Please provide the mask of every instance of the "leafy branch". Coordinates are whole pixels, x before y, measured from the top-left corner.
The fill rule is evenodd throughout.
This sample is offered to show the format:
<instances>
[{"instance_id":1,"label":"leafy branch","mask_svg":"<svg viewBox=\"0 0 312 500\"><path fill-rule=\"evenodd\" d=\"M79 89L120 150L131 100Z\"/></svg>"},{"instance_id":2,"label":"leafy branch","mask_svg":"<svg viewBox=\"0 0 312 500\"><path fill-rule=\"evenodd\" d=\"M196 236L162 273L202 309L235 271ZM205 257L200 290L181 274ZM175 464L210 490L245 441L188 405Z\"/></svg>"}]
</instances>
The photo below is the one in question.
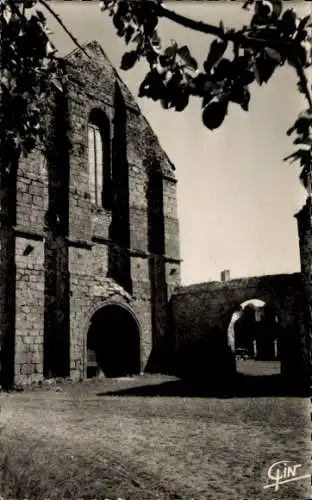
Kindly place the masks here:
<instances>
[{"instance_id":1,"label":"leafy branch","mask_svg":"<svg viewBox=\"0 0 312 500\"><path fill-rule=\"evenodd\" d=\"M243 9L252 9L250 24L238 30L225 28L222 22L217 26L190 19L162 6L162 0L147 0L143 3L132 0L101 0L100 5L101 9L108 12L119 36L124 38L126 44L133 47L122 56L121 69L129 70L141 59L146 59L150 68L139 88L139 97L147 97L160 102L165 109L171 108L177 111L183 111L189 103L190 95L202 98L202 120L207 129L214 130L220 126L228 113L230 103L237 103L243 110L248 111L251 96L249 86L255 81L260 85L269 81L278 67L288 64L294 68L298 77L298 89L305 97L309 108L298 117L291 133L297 132L297 137L294 142L298 144L302 138L297 125L304 120L308 129L303 141L310 152L302 157L291 157L301 162L302 171L300 177L305 186L308 182L307 172L311 170L311 151L312 145L307 143L311 138L310 120L312 104L311 84L307 79L306 69L311 67L312 60L311 37L311 20L310 15L300 19L293 9L285 9L282 0L246 0ZM159 18L166 18L185 27L214 37L202 69L186 45L180 47L173 40L169 46L163 48L157 30Z\"/></svg>"},{"instance_id":2,"label":"leafy branch","mask_svg":"<svg viewBox=\"0 0 312 500\"><path fill-rule=\"evenodd\" d=\"M62 60L56 56L57 51L50 39L51 34L46 23L46 18L41 10L33 10L38 3L53 16L77 47L89 57L83 48L65 25L60 17L49 5L45 0L0 0L0 48L1 52L0 65L0 98L1 102L0 113L0 144L1 152L0 156L2 172L9 172L13 158L22 155L26 156L36 147L46 148L46 135L45 116L48 112L49 104L54 97L55 93L62 93L67 81Z\"/></svg>"},{"instance_id":3,"label":"leafy branch","mask_svg":"<svg viewBox=\"0 0 312 500\"><path fill-rule=\"evenodd\" d=\"M129 48L122 56L121 65L122 70L129 70L141 59L145 59L149 65L149 69L139 88L139 97L147 97L160 102L164 108L181 112L188 106L191 95L202 100L202 121L208 129L213 130L221 126L233 102L248 112L251 97L250 86L254 81L261 85L269 81L277 69L287 63L295 69L298 79L298 90L305 96L308 106L298 117L289 134L296 133L295 144L299 144L310 154L295 154L290 159L299 161L302 168L300 176L306 186L310 177L312 151L311 128L312 89L306 71L312 65L311 34L311 16L300 19L293 9L284 9L283 0L247 0L242 8L251 9L250 23L238 30L226 28L222 22L217 26L187 18L163 6L163 0L147 0L140 2L133 0L102 0L99 7L110 14L118 36L122 37ZM45 129L42 119L45 109L55 92L62 92L67 80L61 60L56 55L57 51L50 39L45 17L40 10L33 11L37 3L51 14L77 47L89 57L79 42L46 0L0 0L0 42L1 156L2 164L9 168L12 153L26 155L35 147L44 141ZM185 27L213 37L205 60L201 68L186 45L180 46L174 41L164 48L157 31L160 18L166 18ZM303 122L306 133L302 134Z\"/></svg>"}]
</instances>

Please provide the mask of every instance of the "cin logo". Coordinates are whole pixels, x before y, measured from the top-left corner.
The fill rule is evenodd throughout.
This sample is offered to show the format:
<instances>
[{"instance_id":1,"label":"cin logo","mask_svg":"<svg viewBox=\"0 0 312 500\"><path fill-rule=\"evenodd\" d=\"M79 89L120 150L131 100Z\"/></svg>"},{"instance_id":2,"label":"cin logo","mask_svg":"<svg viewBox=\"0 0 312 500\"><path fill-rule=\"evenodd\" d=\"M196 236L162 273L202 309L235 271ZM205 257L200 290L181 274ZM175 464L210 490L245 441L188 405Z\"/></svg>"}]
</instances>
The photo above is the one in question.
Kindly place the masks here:
<instances>
[{"instance_id":1,"label":"cin logo","mask_svg":"<svg viewBox=\"0 0 312 500\"><path fill-rule=\"evenodd\" d=\"M301 473L297 470L303 465L293 461L283 460L273 463L268 470L268 479L267 483L264 487L264 489L270 488L274 488L275 491L278 491L280 485L291 482L301 480L312 476L309 474L298 475Z\"/></svg>"}]
</instances>

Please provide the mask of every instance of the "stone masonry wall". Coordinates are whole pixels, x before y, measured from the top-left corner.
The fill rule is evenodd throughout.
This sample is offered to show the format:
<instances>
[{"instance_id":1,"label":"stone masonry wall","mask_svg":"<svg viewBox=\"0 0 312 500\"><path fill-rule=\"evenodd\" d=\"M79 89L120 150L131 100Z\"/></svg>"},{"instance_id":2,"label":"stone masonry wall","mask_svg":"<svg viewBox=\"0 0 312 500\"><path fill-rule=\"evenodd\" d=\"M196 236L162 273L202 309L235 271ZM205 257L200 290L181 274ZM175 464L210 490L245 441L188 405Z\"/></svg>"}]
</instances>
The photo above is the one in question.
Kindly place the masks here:
<instances>
[{"instance_id":1,"label":"stone masonry wall","mask_svg":"<svg viewBox=\"0 0 312 500\"><path fill-rule=\"evenodd\" d=\"M121 81L99 47L93 43L87 46L92 59L87 61L78 50L67 59L67 69L70 75L69 95L70 129L72 148L70 160L69 202L69 236L70 312L71 377L78 378L84 376L86 368L86 351L85 347L87 331L94 311L109 300L120 301L128 304L136 316L141 328L141 365L142 371L147 363L153 347L153 337L152 306L153 285L150 274L150 258L148 238L148 176L147 165L151 156L157 154L161 171L168 176L168 183L174 185L165 203L168 208L168 218L174 222L165 229L168 233L174 230L176 234L172 239L178 243L178 227L176 211L175 180L172 167L130 93ZM116 146L120 150L117 157L126 162L128 171L128 197L129 236L128 247L121 249L129 260L131 283L131 294L109 277L110 250L114 242L111 238L111 229L113 214L111 209L92 206L88 196L87 125L90 112L95 108L104 112L110 124L110 142L114 148L114 134L119 133L121 138ZM176 273L172 274L168 271L168 284L173 288L179 281L179 250L177 246L167 253L172 262L165 265L175 265ZM124 114L124 131L116 130L116 122L119 112ZM171 234L166 234L166 241L171 240ZM115 153L112 148L111 155L113 161ZM120 143L124 134L125 140L124 144ZM164 262L168 261L166 252Z\"/></svg>"},{"instance_id":2,"label":"stone masonry wall","mask_svg":"<svg viewBox=\"0 0 312 500\"><path fill-rule=\"evenodd\" d=\"M218 346L221 341L226 344L227 329L233 312L239 308L241 303L250 299L259 299L272 306L279 319L280 326L284 329L292 328L300 316L300 305L302 301L302 278L299 272L291 275L279 275L256 277L241 279L235 279L225 282L211 282L177 288L172 297L173 318L175 326L175 362L177 366L182 363L186 371L191 368L191 362L189 358L191 350L205 342L214 346ZM222 356L217 347L211 347L214 351L214 356L218 357L220 366L222 361Z\"/></svg>"},{"instance_id":3,"label":"stone masonry wall","mask_svg":"<svg viewBox=\"0 0 312 500\"><path fill-rule=\"evenodd\" d=\"M44 158L38 153L34 153L26 159L21 160L17 171L16 186L16 219L14 228L15 238L15 285L15 337L14 382L18 384L37 382L43 378L44 324L44 218L47 207L47 178Z\"/></svg>"},{"instance_id":4,"label":"stone masonry wall","mask_svg":"<svg viewBox=\"0 0 312 500\"><path fill-rule=\"evenodd\" d=\"M101 307L112 302L129 307L140 325L141 341L141 370L146 367L155 343L155 324L161 325L159 334L164 335L167 301L175 286L180 283L179 238L176 202L176 182L172 166L146 120L141 114L135 100L117 74L99 46L93 42L85 46L92 58L87 60L79 50L65 58L69 79L65 98L56 99L47 121L53 142L47 160L37 151L19 163L16 178L16 202L13 219L6 226L1 224L1 271L2 283L0 287L1 327L1 339L8 330L14 343L14 383L27 384L41 380L44 376L59 375L68 373L74 379L82 379L86 374L86 339L92 316ZM123 167L123 191L118 194L123 212L116 206L99 207L91 204L89 186L87 128L90 111L97 108L106 115L109 125L107 141L112 147L110 154L115 175ZM155 163L162 181L162 196L165 248L161 255L153 255L150 249L149 207L150 203L148 186L151 165ZM129 274L129 280L119 284L114 278L119 266ZM13 323L9 326L8 301L12 304ZM117 225L121 233L113 234L111 229ZM113 190L121 189L117 177ZM7 199L2 195L1 213ZM70 149L66 148L67 132ZM62 357L63 367L57 366ZM10 287L8 275L12 278Z\"/></svg>"},{"instance_id":5,"label":"stone masonry wall","mask_svg":"<svg viewBox=\"0 0 312 500\"><path fill-rule=\"evenodd\" d=\"M15 384L37 382L42 379L43 375L44 320L44 283L43 260L43 242L23 237L16 237L16 251L15 255L16 263L16 296L15 308L16 312L15 329L16 333L15 338ZM30 255L24 255L27 248L32 249Z\"/></svg>"},{"instance_id":6,"label":"stone masonry wall","mask_svg":"<svg viewBox=\"0 0 312 500\"><path fill-rule=\"evenodd\" d=\"M200 336L210 328L216 326L226 330L233 312L246 300L257 298L273 306L280 318L281 323L285 326L291 322L296 312L294 306L300 298L302 291L302 282L300 273L286 275L277 275L236 279L225 282L210 282L177 288L172 298L175 320L177 328L177 343L179 344L182 340L196 336Z\"/></svg>"}]
</instances>

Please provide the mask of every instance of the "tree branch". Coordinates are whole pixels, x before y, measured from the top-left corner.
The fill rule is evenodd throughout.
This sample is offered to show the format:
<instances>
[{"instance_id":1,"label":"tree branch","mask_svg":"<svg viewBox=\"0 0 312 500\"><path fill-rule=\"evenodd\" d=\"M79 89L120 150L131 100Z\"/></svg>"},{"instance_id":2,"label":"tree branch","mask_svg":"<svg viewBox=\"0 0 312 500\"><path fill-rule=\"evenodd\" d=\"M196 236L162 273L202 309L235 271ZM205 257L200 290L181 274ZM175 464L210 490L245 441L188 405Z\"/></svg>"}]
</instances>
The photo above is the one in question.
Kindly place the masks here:
<instances>
[{"instance_id":1,"label":"tree branch","mask_svg":"<svg viewBox=\"0 0 312 500\"><path fill-rule=\"evenodd\" d=\"M280 47L291 46L291 42L283 40L269 40L251 36L240 31L235 32L231 30L225 31L222 26L211 25L200 21L193 20L178 13L153 2L155 7L155 11L158 17L164 17L176 23L185 27L202 33L211 35L226 40L239 42L242 46L264 46L277 49ZM312 108L312 96L304 69L298 60L296 64L296 71L304 93L310 107Z\"/></svg>"},{"instance_id":2,"label":"tree branch","mask_svg":"<svg viewBox=\"0 0 312 500\"><path fill-rule=\"evenodd\" d=\"M231 29L226 31L222 26L217 26L194 20L179 14L171 10L153 2L155 12L158 17L164 17L178 24L190 29L206 34L212 35L224 40L235 41L239 42L241 45L246 46L258 45L263 46L269 46L272 48L285 47L285 45L290 45L290 43L284 40L273 40L251 37L247 34L243 34L243 30L236 31Z\"/></svg>"},{"instance_id":3,"label":"tree branch","mask_svg":"<svg viewBox=\"0 0 312 500\"><path fill-rule=\"evenodd\" d=\"M175 12L158 4L154 4L157 16L161 17L165 17L170 20L185 27L199 32L216 36L222 39L228 38L228 34L227 36L222 28L223 27L219 27L205 23L200 21L196 21Z\"/></svg>"},{"instance_id":4,"label":"tree branch","mask_svg":"<svg viewBox=\"0 0 312 500\"><path fill-rule=\"evenodd\" d=\"M90 59L90 56L80 44L77 39L68 29L63 22L58 14L49 6L45 0L38 0L38 4L39 3L45 7L48 12L53 16L63 29L73 42L76 46L78 48Z\"/></svg>"},{"instance_id":5,"label":"tree branch","mask_svg":"<svg viewBox=\"0 0 312 500\"><path fill-rule=\"evenodd\" d=\"M296 61L296 65L295 68L304 94L309 104L310 108L312 108L312 96L311 92L309 88L308 80L303 67L302 66L299 61Z\"/></svg>"}]
</instances>

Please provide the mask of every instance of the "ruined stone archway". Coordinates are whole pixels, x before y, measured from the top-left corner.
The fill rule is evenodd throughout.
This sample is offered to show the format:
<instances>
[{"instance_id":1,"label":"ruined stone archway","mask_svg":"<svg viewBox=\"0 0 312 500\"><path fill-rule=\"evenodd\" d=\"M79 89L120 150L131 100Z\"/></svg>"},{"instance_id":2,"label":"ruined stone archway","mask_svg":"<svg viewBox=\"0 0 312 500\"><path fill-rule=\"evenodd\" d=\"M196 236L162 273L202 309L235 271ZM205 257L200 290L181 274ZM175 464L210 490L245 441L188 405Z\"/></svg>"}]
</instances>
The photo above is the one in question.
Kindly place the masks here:
<instances>
[{"instance_id":1,"label":"ruined stone archway","mask_svg":"<svg viewBox=\"0 0 312 500\"><path fill-rule=\"evenodd\" d=\"M229 326L233 327L233 323L240 309L240 305L254 298L260 300L273 309L275 315L278 319L279 336L278 349L279 367L274 368L274 374L278 371L285 382L299 385L305 378L304 370L306 355L302 344L303 316L302 298L304 293L302 277L298 272L291 275L276 275L235 279L224 282L210 282L178 288L171 298L175 325L175 359L176 373L192 374L193 366L199 365L193 354L194 346L199 346L204 339L212 337L211 333L217 329L220 333L220 337L224 336L227 343L228 350L232 353L231 358L235 361L234 342L234 331L229 335ZM210 350L221 367L221 360L227 366L232 365L218 348ZM217 376L213 373L210 380L216 380ZM232 367L236 366L236 373L239 373L236 361ZM244 364L255 364L251 361ZM269 359L269 363L273 368L273 364ZM234 375L234 369L229 372Z\"/></svg>"},{"instance_id":2,"label":"ruined stone archway","mask_svg":"<svg viewBox=\"0 0 312 500\"><path fill-rule=\"evenodd\" d=\"M104 306L93 315L87 336L87 378L95 376L101 372L107 377L118 377L137 374L140 374L140 330L139 325L134 315L129 309L117 304L109 304Z\"/></svg>"},{"instance_id":3,"label":"ruined stone archway","mask_svg":"<svg viewBox=\"0 0 312 500\"><path fill-rule=\"evenodd\" d=\"M227 330L228 342L231 348L232 352L237 354L239 350L244 350L251 357L258 359L275 359L279 357L278 348L280 329L277 312L274 305L270 304L258 299L251 299L241 303L239 309L232 314L230 323Z\"/></svg>"},{"instance_id":4,"label":"ruined stone archway","mask_svg":"<svg viewBox=\"0 0 312 500\"><path fill-rule=\"evenodd\" d=\"M236 360L236 372L244 375L272 376L281 374L281 366L280 345L282 333L279 316L274 303L261 300L255 298L253 299L245 300L233 314L227 331L228 339L228 343Z\"/></svg>"}]
</instances>

